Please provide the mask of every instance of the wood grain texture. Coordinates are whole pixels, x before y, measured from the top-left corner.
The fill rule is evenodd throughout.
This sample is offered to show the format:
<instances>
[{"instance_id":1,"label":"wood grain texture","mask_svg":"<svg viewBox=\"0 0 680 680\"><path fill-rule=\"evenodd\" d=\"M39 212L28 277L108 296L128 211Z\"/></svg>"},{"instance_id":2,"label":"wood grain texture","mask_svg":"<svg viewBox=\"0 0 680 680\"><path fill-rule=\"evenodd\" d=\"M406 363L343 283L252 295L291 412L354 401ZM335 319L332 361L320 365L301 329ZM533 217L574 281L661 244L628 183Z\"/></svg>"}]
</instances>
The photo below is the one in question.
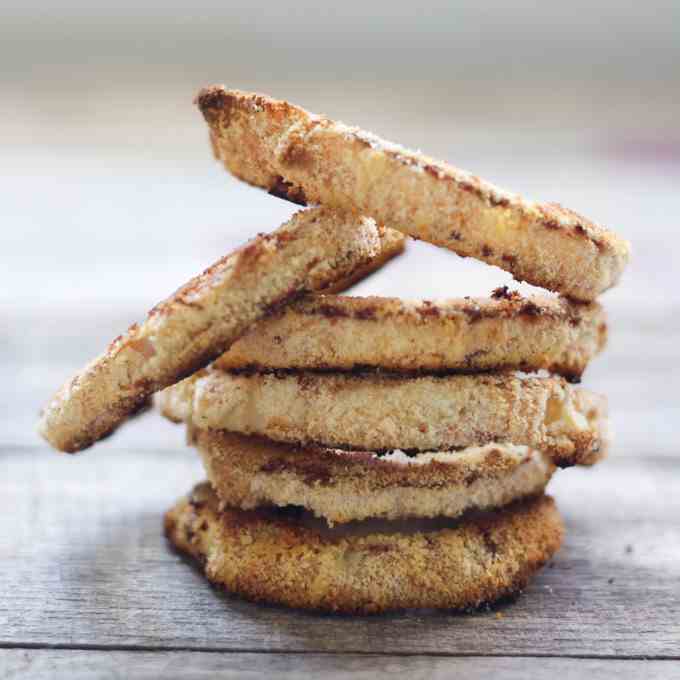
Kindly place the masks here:
<instances>
[{"instance_id":1,"label":"wood grain texture","mask_svg":"<svg viewBox=\"0 0 680 680\"><path fill-rule=\"evenodd\" d=\"M363 652L389 654L473 654L680 657L680 502L677 461L614 459L593 470L568 470L559 474L552 488L568 524L565 548L515 603L468 615L417 612L372 618L324 616L247 603L210 588L199 572L170 550L160 533L161 513L203 475L196 456L191 451L99 451L98 455L67 457L39 448L0 450L0 495L9 511L0 515L0 643L162 649L328 652Z\"/></svg>"},{"instance_id":2,"label":"wood grain texture","mask_svg":"<svg viewBox=\"0 0 680 680\"><path fill-rule=\"evenodd\" d=\"M560 680L597 680L627 677L649 680L671 680L680 677L680 667L673 661L530 658L494 657L435 658L422 656L402 657L375 655L260 654L244 653L225 654L202 652L141 652L66 650L0 650L0 680L27 676L34 680L44 680L105 678L109 680L148 680L181 678L185 680L208 678L212 680L230 680L238 678L276 678L280 680L295 680L302 677L362 680L399 677L434 680L457 677L473 680L501 677L505 680L542 680L559 676Z\"/></svg>"}]
</instances>

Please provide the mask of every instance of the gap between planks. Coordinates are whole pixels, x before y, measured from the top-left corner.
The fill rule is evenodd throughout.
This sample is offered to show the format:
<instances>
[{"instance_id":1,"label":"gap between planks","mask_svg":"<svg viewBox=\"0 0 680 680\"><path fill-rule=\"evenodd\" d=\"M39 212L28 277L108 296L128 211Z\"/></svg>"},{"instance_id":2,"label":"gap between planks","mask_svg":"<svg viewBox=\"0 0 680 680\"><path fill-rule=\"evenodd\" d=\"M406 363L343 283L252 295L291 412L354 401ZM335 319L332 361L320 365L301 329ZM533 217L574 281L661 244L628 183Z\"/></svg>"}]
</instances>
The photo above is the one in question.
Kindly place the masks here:
<instances>
[{"instance_id":1,"label":"gap between planks","mask_svg":"<svg viewBox=\"0 0 680 680\"><path fill-rule=\"evenodd\" d=\"M235 648L176 646L116 645L50 643L17 643L0 641L0 650L10 651L15 650L93 652L125 652L142 654L147 653L178 652L225 655L252 654L259 655L316 656L333 657L344 656L379 657L391 657L406 658L410 657L484 659L504 658L513 659L561 659L611 661L673 661L680 660L680 655L606 655L555 653L502 653L409 651L371 652L360 650L325 651L321 650L294 650L282 648L269 648L265 650L257 648Z\"/></svg>"}]
</instances>

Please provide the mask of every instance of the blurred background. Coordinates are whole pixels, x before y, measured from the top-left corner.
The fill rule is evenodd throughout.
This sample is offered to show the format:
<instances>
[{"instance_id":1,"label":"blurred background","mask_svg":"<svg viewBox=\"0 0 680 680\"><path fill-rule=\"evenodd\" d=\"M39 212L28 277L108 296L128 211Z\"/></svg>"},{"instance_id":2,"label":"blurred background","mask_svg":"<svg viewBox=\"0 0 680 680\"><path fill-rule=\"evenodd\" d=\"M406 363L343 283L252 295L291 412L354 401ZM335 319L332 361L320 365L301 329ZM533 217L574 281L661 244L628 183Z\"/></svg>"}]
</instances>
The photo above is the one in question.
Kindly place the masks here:
<instances>
[{"instance_id":1,"label":"blurred background","mask_svg":"<svg viewBox=\"0 0 680 680\"><path fill-rule=\"evenodd\" d=\"M622 233L633 242L634 259L620 286L602 297L611 317L610 347L585 374L585 385L609 395L619 455L643 455L652 444L656 455L675 455L680 413L677 396L680 323L677 235L680 217L680 2L649 0L644 3L600 2L433 2L408 3L347 1L333 6L306 0L292 4L255 0L245 3L192 2L24 2L0 5L0 372L7 390L0 411L0 444L37 445L34 426L38 410L59 384L164 296L257 231L270 231L293 212L295 207L235 182L211 158L205 126L191 99L201 86L217 82L282 97L441 158L534 199L559 202ZM410 243L406 254L358 288L358 292L432 298L484 293L511 280L506 273L419 243ZM100 447L174 448L183 446L183 431L147 414Z\"/></svg>"}]
</instances>

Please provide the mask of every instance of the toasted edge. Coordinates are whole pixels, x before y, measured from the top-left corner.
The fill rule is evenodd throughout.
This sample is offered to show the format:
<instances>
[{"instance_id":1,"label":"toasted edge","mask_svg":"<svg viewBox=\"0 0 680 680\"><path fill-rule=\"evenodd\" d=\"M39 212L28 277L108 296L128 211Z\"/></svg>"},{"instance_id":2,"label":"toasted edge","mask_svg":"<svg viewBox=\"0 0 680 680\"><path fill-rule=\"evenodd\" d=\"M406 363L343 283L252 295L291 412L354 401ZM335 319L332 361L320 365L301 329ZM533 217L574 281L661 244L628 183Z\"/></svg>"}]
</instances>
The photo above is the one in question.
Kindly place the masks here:
<instances>
[{"instance_id":1,"label":"toasted edge","mask_svg":"<svg viewBox=\"0 0 680 680\"><path fill-rule=\"evenodd\" d=\"M466 256L471 256L511 272L515 278L588 302L617 282L629 259L630 247L624 238L556 203L533 203L455 167L381 139L372 134L308 112L287 102L214 85L200 90L195 100L210 128L214 153L237 178L299 203L317 203L372 216L380 223ZM250 150L248 154L241 153L244 146Z\"/></svg>"},{"instance_id":2,"label":"toasted edge","mask_svg":"<svg viewBox=\"0 0 680 680\"><path fill-rule=\"evenodd\" d=\"M374 368L401 373L471 372L507 369L527 371L548 370L577 383L588 364L605 346L607 334L606 314L598 303L576 304L562 298L532 296L525 298L504 288L498 289L488 298L412 302L395 298L322 295L310 296L291 305L257 324L214 363L221 370L250 370L261 371L286 369L334 371L351 371Z\"/></svg>"},{"instance_id":3,"label":"toasted edge","mask_svg":"<svg viewBox=\"0 0 680 680\"><path fill-rule=\"evenodd\" d=\"M62 386L44 410L39 425L39 433L55 448L69 452L85 448L112 431L155 392L178 381L209 363L223 352L255 322L306 292L319 290L352 274L379 252L379 238L375 223L367 218L345 215L324 209L300 211L273 233L260 235L245 246L221 259L153 309L141 325L136 324L110 344L108 349Z\"/></svg>"},{"instance_id":4,"label":"toasted edge","mask_svg":"<svg viewBox=\"0 0 680 680\"><path fill-rule=\"evenodd\" d=\"M561 378L517 376L512 373L408 377L382 373L343 374L327 373L239 374L212 369L163 396L162 409L167 416L181 416L177 406L184 408L192 424L203 429L222 429L284 442L358 451L385 451L395 449L414 451L441 451L502 442L524 445L548 453L558 465L584 463L605 455L608 446L607 405L605 397L571 386Z\"/></svg>"},{"instance_id":5,"label":"toasted edge","mask_svg":"<svg viewBox=\"0 0 680 680\"><path fill-rule=\"evenodd\" d=\"M381 456L369 452L352 452L314 447L298 447L222 431L194 429L190 436L202 458L208 479L220 499L229 506L247 510L265 506L300 506L327 520L330 525L372 518L397 519L412 517L457 517L466 511L498 508L520 499L542 493L556 468L548 455L522 446L491 444L481 447L470 447L461 451L424 453L410 456L397 451Z\"/></svg>"},{"instance_id":6,"label":"toasted edge","mask_svg":"<svg viewBox=\"0 0 680 680\"><path fill-rule=\"evenodd\" d=\"M341 293L351 288L358 283L369 277L385 266L389 262L394 259L403 254L406 248L406 238L404 234L393 229L379 228L380 240L380 248L378 253L366 264L357 268L353 274L329 286L323 290L323 295L336 294Z\"/></svg>"},{"instance_id":7,"label":"toasted edge","mask_svg":"<svg viewBox=\"0 0 680 680\"><path fill-rule=\"evenodd\" d=\"M190 496L179 501L165 516L165 534L177 549L197 559L209 581L249 600L280 604L297 608L359 614L369 614L409 608L471 609L520 592L539 569L558 551L563 538L563 524L551 497L542 496L482 517L468 518L450 528L416 533L378 533L356 536L321 532L273 512L218 509L218 499L207 483L196 487Z\"/></svg>"}]
</instances>

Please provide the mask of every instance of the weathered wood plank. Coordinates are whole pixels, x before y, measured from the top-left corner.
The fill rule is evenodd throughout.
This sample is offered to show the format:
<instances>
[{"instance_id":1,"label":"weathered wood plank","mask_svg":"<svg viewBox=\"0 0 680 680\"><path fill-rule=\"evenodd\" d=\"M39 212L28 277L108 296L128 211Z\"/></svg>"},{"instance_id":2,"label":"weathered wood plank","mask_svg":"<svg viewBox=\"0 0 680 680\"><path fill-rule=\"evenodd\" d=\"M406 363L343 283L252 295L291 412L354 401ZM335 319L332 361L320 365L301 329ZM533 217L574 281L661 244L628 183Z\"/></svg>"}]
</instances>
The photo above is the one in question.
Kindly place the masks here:
<instances>
[{"instance_id":1,"label":"weathered wood plank","mask_svg":"<svg viewBox=\"0 0 680 680\"><path fill-rule=\"evenodd\" d=\"M43 449L0 451L0 493L6 510L0 517L0 643L21 644L228 650L304 651L395 653L626 656L671 656L680 654L680 464L673 460L614 459L594 470L569 470L559 474L553 490L568 521L566 547L516 603L468 615L417 612L372 618L322 616L250 604L211 589L198 572L169 550L159 529L163 511L202 476L197 458L190 451L144 452L99 449L72 458Z\"/></svg>"},{"instance_id":2,"label":"weathered wood plank","mask_svg":"<svg viewBox=\"0 0 680 680\"><path fill-rule=\"evenodd\" d=\"M94 678L148 680L180 678L190 680L209 677L214 680L244 678L276 678L280 680L296 680L302 677L336 679L368 680L397 677L422 678L433 680L462 676L468 680L480 680L492 677L502 677L506 680L551 680L557 676L562 680L598 680L606 678L658 680L671 680L680 677L680 665L677 661L580 659L571 658L463 657L451 658L416 656L280 654L185 652L144 652L57 650L0 650L0 680L29 676L33 680L77 680Z\"/></svg>"}]
</instances>

